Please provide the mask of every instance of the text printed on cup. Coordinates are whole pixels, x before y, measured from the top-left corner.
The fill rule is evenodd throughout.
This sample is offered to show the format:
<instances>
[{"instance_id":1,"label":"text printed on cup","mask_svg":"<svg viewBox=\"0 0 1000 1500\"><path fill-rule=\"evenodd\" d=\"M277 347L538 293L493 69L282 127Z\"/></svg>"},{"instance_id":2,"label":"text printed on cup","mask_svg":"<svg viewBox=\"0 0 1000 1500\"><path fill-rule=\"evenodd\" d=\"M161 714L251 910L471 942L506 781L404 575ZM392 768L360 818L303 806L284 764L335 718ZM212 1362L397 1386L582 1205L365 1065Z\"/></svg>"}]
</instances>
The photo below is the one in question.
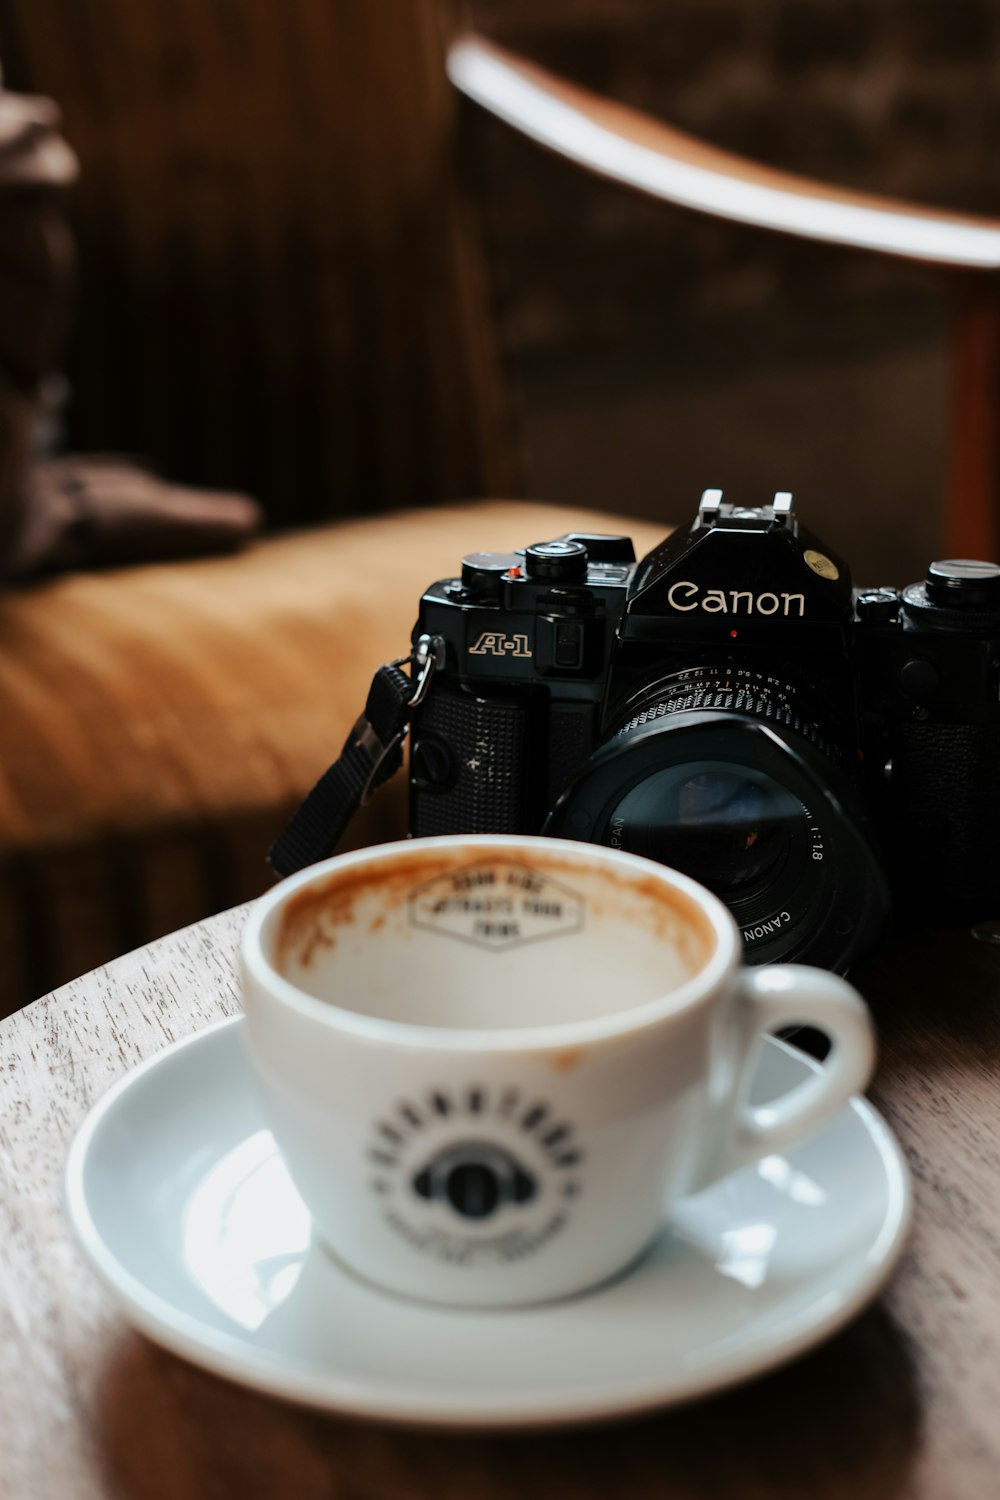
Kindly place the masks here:
<instances>
[{"instance_id":1,"label":"text printed on cup","mask_svg":"<svg viewBox=\"0 0 1000 1500\"><path fill-rule=\"evenodd\" d=\"M414 888L409 897L410 924L488 949L501 950L582 930L585 917L585 902L580 895L544 871L516 862L484 861L445 873Z\"/></svg>"}]
</instances>

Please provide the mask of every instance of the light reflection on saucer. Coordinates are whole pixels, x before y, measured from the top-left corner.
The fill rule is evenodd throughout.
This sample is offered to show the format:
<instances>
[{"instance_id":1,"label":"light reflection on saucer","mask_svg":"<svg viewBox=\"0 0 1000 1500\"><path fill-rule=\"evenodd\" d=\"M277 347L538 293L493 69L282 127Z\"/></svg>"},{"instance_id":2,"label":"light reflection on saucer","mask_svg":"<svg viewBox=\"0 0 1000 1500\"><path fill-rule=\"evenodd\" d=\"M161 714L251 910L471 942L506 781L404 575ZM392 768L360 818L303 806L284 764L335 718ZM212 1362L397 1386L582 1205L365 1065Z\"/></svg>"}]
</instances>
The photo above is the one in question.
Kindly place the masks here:
<instances>
[{"instance_id":1,"label":"light reflection on saucer","mask_svg":"<svg viewBox=\"0 0 1000 1500\"><path fill-rule=\"evenodd\" d=\"M720 1251L715 1258L716 1269L722 1274L752 1289L760 1287L767 1277L770 1259L777 1240L777 1230L774 1222L752 1222L719 1232ZM770 1155L757 1162L756 1173L772 1187L800 1206L820 1208L827 1202L827 1192L803 1171L797 1169L782 1155Z\"/></svg>"},{"instance_id":2,"label":"light reflection on saucer","mask_svg":"<svg viewBox=\"0 0 1000 1500\"><path fill-rule=\"evenodd\" d=\"M786 1195L795 1202L810 1207L821 1207L827 1200L827 1192L805 1173L794 1168L784 1156L768 1155L757 1164L757 1173L773 1187Z\"/></svg>"},{"instance_id":3,"label":"light reflection on saucer","mask_svg":"<svg viewBox=\"0 0 1000 1500\"><path fill-rule=\"evenodd\" d=\"M192 1193L186 1207L182 1231L184 1263L190 1275L214 1304L243 1328L254 1332L292 1292L302 1271L310 1241L311 1220L307 1210L291 1182L270 1131L261 1129L218 1160Z\"/></svg>"},{"instance_id":4,"label":"light reflection on saucer","mask_svg":"<svg viewBox=\"0 0 1000 1500\"><path fill-rule=\"evenodd\" d=\"M825 1210L830 1194L809 1174L781 1155L771 1154L749 1168L724 1179L694 1197L682 1200L675 1208L671 1226L672 1237L690 1247L710 1261L721 1275L753 1291L764 1287L773 1274L788 1275L787 1254L784 1269L774 1266L774 1258L780 1247L779 1228L791 1213L802 1225L800 1233L809 1234L804 1226ZM759 1185L762 1180L778 1199L778 1205Z\"/></svg>"},{"instance_id":5,"label":"light reflection on saucer","mask_svg":"<svg viewBox=\"0 0 1000 1500\"><path fill-rule=\"evenodd\" d=\"M721 1253L716 1256L715 1266L720 1273L752 1289L759 1287L764 1283L771 1254L777 1239L777 1229L773 1223L754 1223L723 1231L720 1236Z\"/></svg>"}]
</instances>

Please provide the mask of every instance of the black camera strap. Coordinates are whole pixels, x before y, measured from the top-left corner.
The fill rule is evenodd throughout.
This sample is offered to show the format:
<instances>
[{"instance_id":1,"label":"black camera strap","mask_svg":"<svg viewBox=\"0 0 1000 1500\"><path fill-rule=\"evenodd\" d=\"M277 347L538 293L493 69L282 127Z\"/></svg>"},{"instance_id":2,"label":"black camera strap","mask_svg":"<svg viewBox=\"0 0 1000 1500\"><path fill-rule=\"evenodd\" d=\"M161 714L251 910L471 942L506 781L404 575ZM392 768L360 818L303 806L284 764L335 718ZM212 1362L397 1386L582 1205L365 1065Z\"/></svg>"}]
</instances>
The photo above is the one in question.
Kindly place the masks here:
<instances>
[{"instance_id":1,"label":"black camera strap","mask_svg":"<svg viewBox=\"0 0 1000 1500\"><path fill-rule=\"evenodd\" d=\"M412 655L381 666L374 675L364 711L353 727L337 760L323 774L273 845L268 856L272 868L281 876L289 875L332 854L354 812L402 766L403 745L413 713L426 694L435 671L441 664L445 647L440 637L420 636ZM414 670L410 677L401 668L412 663Z\"/></svg>"}]
</instances>

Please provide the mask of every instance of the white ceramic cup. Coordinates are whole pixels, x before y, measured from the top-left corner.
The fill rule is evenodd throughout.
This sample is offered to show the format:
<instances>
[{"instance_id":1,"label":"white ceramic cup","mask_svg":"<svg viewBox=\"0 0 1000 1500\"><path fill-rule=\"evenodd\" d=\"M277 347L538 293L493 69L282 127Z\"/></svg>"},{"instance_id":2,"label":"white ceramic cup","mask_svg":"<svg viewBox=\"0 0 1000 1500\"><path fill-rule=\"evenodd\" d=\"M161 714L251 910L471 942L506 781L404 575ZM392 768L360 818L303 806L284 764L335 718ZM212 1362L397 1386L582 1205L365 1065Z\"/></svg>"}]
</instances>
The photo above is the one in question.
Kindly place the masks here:
<instances>
[{"instance_id":1,"label":"white ceramic cup","mask_svg":"<svg viewBox=\"0 0 1000 1500\"><path fill-rule=\"evenodd\" d=\"M245 931L242 954L247 1045L272 1130L322 1241L355 1272L400 1294L451 1304L499 1307L552 1299L593 1286L628 1265L658 1233L675 1200L815 1132L868 1082L875 1049L867 1009L848 983L807 967L742 968L738 930L723 903L695 882L658 864L601 846L508 836L453 836L381 846L326 861L282 882L256 904ZM816 1025L834 1043L821 1073L764 1107L746 1104L748 1084L763 1033L794 1023Z\"/></svg>"}]
</instances>

